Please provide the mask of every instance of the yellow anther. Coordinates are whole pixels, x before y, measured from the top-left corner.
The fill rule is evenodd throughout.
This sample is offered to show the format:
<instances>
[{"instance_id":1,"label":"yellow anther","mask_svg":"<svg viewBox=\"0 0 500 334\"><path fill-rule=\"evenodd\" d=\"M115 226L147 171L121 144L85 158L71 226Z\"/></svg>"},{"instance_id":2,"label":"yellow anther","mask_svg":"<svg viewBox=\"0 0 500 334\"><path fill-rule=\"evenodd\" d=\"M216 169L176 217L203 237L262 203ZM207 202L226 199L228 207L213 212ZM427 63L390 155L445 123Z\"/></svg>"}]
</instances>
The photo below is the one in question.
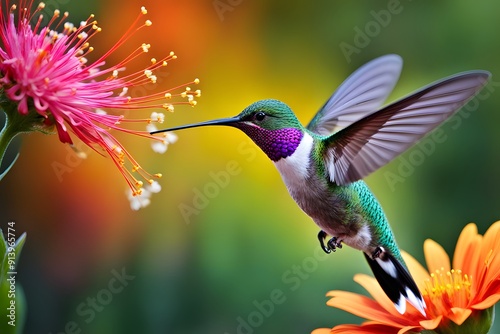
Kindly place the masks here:
<instances>
[{"instance_id":1,"label":"yellow anther","mask_svg":"<svg viewBox=\"0 0 500 334\"><path fill-rule=\"evenodd\" d=\"M54 15L55 17L59 17L60 13L60 10L56 9L55 11L54 9Z\"/></svg>"},{"instance_id":2,"label":"yellow anther","mask_svg":"<svg viewBox=\"0 0 500 334\"><path fill-rule=\"evenodd\" d=\"M145 23L146 26L151 26L152 25L152 21L150 20L146 20Z\"/></svg>"},{"instance_id":3,"label":"yellow anther","mask_svg":"<svg viewBox=\"0 0 500 334\"><path fill-rule=\"evenodd\" d=\"M195 83L193 84L199 84L200 82L201 81L197 78L195 78L193 82Z\"/></svg>"},{"instance_id":4,"label":"yellow anther","mask_svg":"<svg viewBox=\"0 0 500 334\"><path fill-rule=\"evenodd\" d=\"M157 61L156 58L151 58L151 62L153 65L156 64Z\"/></svg>"},{"instance_id":5,"label":"yellow anther","mask_svg":"<svg viewBox=\"0 0 500 334\"><path fill-rule=\"evenodd\" d=\"M163 123L164 121L165 115L162 113L153 112L151 115L151 121L154 121L159 123Z\"/></svg>"},{"instance_id":6,"label":"yellow anther","mask_svg":"<svg viewBox=\"0 0 500 334\"><path fill-rule=\"evenodd\" d=\"M143 15L147 14L147 10L143 5L141 8L141 12Z\"/></svg>"},{"instance_id":7,"label":"yellow anther","mask_svg":"<svg viewBox=\"0 0 500 334\"><path fill-rule=\"evenodd\" d=\"M174 106L171 104L163 104L162 107L167 110L171 112L175 111L174 110Z\"/></svg>"},{"instance_id":8,"label":"yellow anther","mask_svg":"<svg viewBox=\"0 0 500 334\"><path fill-rule=\"evenodd\" d=\"M121 97L125 96L128 92L128 87L124 87L122 90L122 92L118 95ZM127 97L129 100L130 102L130 97Z\"/></svg>"},{"instance_id":9,"label":"yellow anther","mask_svg":"<svg viewBox=\"0 0 500 334\"><path fill-rule=\"evenodd\" d=\"M163 177L162 176L162 174L161 173L157 173L153 175L156 177L159 178Z\"/></svg>"},{"instance_id":10,"label":"yellow anther","mask_svg":"<svg viewBox=\"0 0 500 334\"><path fill-rule=\"evenodd\" d=\"M38 6L38 9L44 9L45 7L45 3L44 2L40 2Z\"/></svg>"},{"instance_id":11,"label":"yellow anther","mask_svg":"<svg viewBox=\"0 0 500 334\"><path fill-rule=\"evenodd\" d=\"M171 93L165 93L164 97L165 95L165 98L169 99L173 96L172 95Z\"/></svg>"},{"instance_id":12,"label":"yellow anther","mask_svg":"<svg viewBox=\"0 0 500 334\"><path fill-rule=\"evenodd\" d=\"M177 59L177 57L173 51L171 51L169 55L172 59Z\"/></svg>"}]
</instances>

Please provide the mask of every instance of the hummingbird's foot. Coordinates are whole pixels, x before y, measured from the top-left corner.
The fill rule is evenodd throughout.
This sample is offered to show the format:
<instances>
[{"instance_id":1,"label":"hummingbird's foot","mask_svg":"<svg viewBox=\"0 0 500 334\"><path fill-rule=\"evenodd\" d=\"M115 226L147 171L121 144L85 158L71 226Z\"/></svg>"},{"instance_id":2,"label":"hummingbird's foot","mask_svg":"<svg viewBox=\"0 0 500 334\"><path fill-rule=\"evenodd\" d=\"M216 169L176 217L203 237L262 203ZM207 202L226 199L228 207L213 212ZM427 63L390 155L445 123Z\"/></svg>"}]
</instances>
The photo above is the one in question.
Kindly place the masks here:
<instances>
[{"instance_id":1,"label":"hummingbird's foot","mask_svg":"<svg viewBox=\"0 0 500 334\"><path fill-rule=\"evenodd\" d=\"M325 245L324 241L327 236L327 233L322 230L318 233L318 238L321 246L324 252L328 254L332 252L332 251L335 252L337 248L342 248L342 241L337 238L338 237L333 237L328 241L326 245Z\"/></svg>"},{"instance_id":2,"label":"hummingbird's foot","mask_svg":"<svg viewBox=\"0 0 500 334\"><path fill-rule=\"evenodd\" d=\"M321 247L325 253L329 254L330 252L331 254L331 250L329 247L325 246L324 241L327 236L327 233L322 230L320 230L320 232L318 234L318 239L320 243Z\"/></svg>"},{"instance_id":3,"label":"hummingbird's foot","mask_svg":"<svg viewBox=\"0 0 500 334\"><path fill-rule=\"evenodd\" d=\"M340 240L336 237L332 237L327 243L328 247L333 251L336 251L336 247L337 248L341 249L342 247L342 240Z\"/></svg>"}]
</instances>

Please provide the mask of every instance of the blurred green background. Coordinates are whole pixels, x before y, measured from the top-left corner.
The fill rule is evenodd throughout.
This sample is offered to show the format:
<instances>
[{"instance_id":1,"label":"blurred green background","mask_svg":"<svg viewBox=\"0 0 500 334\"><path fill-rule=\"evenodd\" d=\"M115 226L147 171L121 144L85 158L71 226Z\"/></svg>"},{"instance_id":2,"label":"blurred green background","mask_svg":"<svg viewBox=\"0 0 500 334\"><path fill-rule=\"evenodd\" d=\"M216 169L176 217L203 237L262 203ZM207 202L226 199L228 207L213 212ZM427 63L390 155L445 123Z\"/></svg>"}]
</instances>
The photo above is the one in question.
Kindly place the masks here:
<instances>
[{"instance_id":1,"label":"blurred green background","mask_svg":"<svg viewBox=\"0 0 500 334\"><path fill-rule=\"evenodd\" d=\"M147 171L163 173L161 193L153 196L151 206L133 213L125 196L126 185L110 159L91 152L86 160L80 160L55 136L25 135L19 160L1 184L0 227L15 220L17 233L29 233L18 270L18 279L25 289L28 303L27 333L133 333L309 333L312 329L350 322L360 323L360 319L325 305L327 291L336 289L363 292L351 279L356 272L370 272L360 252L345 248L327 257L318 248L316 225L294 204L271 161L241 132L220 127L178 131L179 139L163 156L151 151L147 140L119 135L125 145ZM390 100L396 99L430 82L463 70L480 69L492 71L493 79L478 106L472 105L442 127L446 139L426 151L419 145L366 179L384 208L401 247L423 262L423 241L431 237L452 254L460 230L469 222L476 222L482 234L500 215L498 188L500 184L499 122L500 44L498 37L500 1L316 1L312 2L220 0L194 1L46 1L46 8L70 11L70 21L76 23L94 13L104 31L93 38L94 58L104 53L128 28L143 4L154 26L141 31L109 59L115 64L142 42L152 43L150 55L135 63L138 69L147 64L150 56L159 58L174 49L179 58L162 73L161 90L200 77L202 96L195 108L181 106L166 117L165 127L234 115L256 100L273 97L289 104L305 125L337 86L352 72L367 61L386 53L398 53L405 61L402 76ZM414 167L395 182L393 176L401 172L411 157ZM70 166L67 172L57 177L54 162ZM150 113L133 111L128 117L143 117ZM380 14L389 9L393 11L388 17ZM494 332L500 331L499 321Z\"/></svg>"}]
</instances>

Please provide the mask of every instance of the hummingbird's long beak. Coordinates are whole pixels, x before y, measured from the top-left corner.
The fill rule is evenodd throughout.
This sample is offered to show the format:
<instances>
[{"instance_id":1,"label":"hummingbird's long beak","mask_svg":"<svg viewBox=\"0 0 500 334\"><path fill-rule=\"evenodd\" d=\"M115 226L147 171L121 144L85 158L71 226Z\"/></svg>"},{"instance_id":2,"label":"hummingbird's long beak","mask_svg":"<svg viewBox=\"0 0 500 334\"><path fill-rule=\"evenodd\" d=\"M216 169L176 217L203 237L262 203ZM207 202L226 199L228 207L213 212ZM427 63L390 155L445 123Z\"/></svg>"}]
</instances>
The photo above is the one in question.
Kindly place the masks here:
<instances>
[{"instance_id":1,"label":"hummingbird's long beak","mask_svg":"<svg viewBox=\"0 0 500 334\"><path fill-rule=\"evenodd\" d=\"M208 121L192 124L185 125L169 128L150 132L150 134L156 134L158 133L171 131L184 129L189 128L205 126L216 125L228 125L239 122L242 120L237 116L234 117L218 119L214 120Z\"/></svg>"}]
</instances>

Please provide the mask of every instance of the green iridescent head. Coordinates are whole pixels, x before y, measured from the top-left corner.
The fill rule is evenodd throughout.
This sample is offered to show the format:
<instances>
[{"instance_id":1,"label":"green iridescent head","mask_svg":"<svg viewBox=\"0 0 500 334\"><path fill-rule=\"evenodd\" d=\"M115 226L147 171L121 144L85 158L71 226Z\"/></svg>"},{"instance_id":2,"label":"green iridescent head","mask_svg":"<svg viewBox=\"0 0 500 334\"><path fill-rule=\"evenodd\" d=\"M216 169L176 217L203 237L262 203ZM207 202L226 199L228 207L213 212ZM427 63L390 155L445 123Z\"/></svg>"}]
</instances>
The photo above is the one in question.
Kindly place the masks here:
<instances>
[{"instance_id":1,"label":"green iridescent head","mask_svg":"<svg viewBox=\"0 0 500 334\"><path fill-rule=\"evenodd\" d=\"M237 117L243 122L250 123L267 130L275 130L289 128L294 128L301 129L302 127L300 123L290 108L284 103L280 101L272 99L268 99L255 102L243 110Z\"/></svg>"},{"instance_id":2,"label":"green iridescent head","mask_svg":"<svg viewBox=\"0 0 500 334\"><path fill-rule=\"evenodd\" d=\"M302 126L290 108L284 103L277 100L268 99L259 101L252 104L246 108L238 115L234 117L220 119L176 127L158 131L152 132L152 134L156 133L210 125L222 125L235 127L241 130L249 136L268 156L271 160L276 161L282 158L285 158L293 154L300 143L304 133Z\"/></svg>"}]
</instances>

